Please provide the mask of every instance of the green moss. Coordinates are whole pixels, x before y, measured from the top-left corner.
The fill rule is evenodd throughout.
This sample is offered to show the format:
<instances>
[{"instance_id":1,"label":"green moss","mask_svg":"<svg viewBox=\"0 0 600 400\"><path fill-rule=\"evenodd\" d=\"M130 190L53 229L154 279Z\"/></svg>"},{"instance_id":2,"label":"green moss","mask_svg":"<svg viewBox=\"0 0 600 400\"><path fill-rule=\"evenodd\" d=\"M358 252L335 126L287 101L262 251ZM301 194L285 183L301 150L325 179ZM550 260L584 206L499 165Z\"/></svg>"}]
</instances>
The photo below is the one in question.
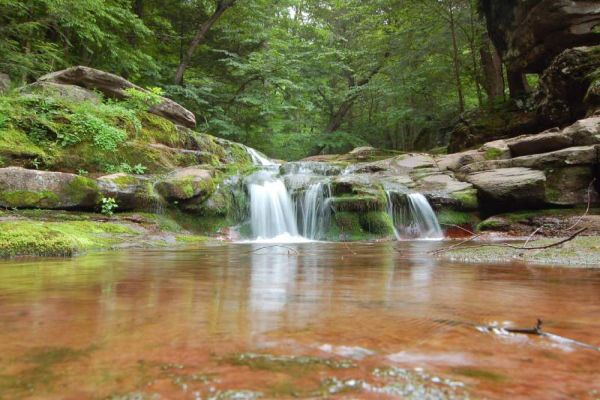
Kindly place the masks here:
<instances>
[{"instance_id":1,"label":"green moss","mask_svg":"<svg viewBox=\"0 0 600 400\"><path fill-rule=\"evenodd\" d=\"M8 208L32 208L36 207L43 208L54 208L59 203L60 199L58 195L51 191L41 191L37 192L29 191L5 191L0 193L0 204Z\"/></svg>"},{"instance_id":2,"label":"green moss","mask_svg":"<svg viewBox=\"0 0 600 400\"><path fill-rule=\"evenodd\" d=\"M23 221L0 221L0 257L7 257L28 255L29 256L70 256L85 250L106 248L121 242L120 235L136 235L137 232L125 226L116 224L85 221L55 222Z\"/></svg>"},{"instance_id":3,"label":"green moss","mask_svg":"<svg viewBox=\"0 0 600 400\"><path fill-rule=\"evenodd\" d=\"M450 194L451 197L457 200L460 204L460 209L466 211L474 211L478 209L479 205L477 195L477 189L466 189L466 190L455 192Z\"/></svg>"},{"instance_id":4,"label":"green moss","mask_svg":"<svg viewBox=\"0 0 600 400\"><path fill-rule=\"evenodd\" d=\"M492 217L483 221L477 225L476 230L479 231L503 231L510 227L510 222L504 218L496 217Z\"/></svg>"},{"instance_id":5,"label":"green moss","mask_svg":"<svg viewBox=\"0 0 600 400\"><path fill-rule=\"evenodd\" d=\"M394 231L392 218L390 217L388 213L380 211L371 211L373 212L361 213L359 216L359 221L360 225L363 230L376 235L386 236L393 235Z\"/></svg>"},{"instance_id":6,"label":"green moss","mask_svg":"<svg viewBox=\"0 0 600 400\"><path fill-rule=\"evenodd\" d=\"M168 120L159 116L147 112L139 113L142 124L142 128L140 138L152 143L159 143L171 147L180 147L184 145L184 140L179 133L175 124Z\"/></svg>"},{"instance_id":7,"label":"green moss","mask_svg":"<svg viewBox=\"0 0 600 400\"><path fill-rule=\"evenodd\" d=\"M360 220L360 213L343 211L339 211L334 213L328 230L325 235L325 240L338 241L358 241L367 240L373 238L374 236L363 230Z\"/></svg>"},{"instance_id":8,"label":"green moss","mask_svg":"<svg viewBox=\"0 0 600 400\"><path fill-rule=\"evenodd\" d=\"M501 158L503 154L504 153L500 150L495 148L489 148L485 151L484 156L485 160L496 160Z\"/></svg>"},{"instance_id":9,"label":"green moss","mask_svg":"<svg viewBox=\"0 0 600 400\"><path fill-rule=\"evenodd\" d=\"M346 194L341 196L332 198L331 201L332 207L337 211L360 211L362 212L379 210L381 211L385 209L385 200L380 197L371 195L354 195Z\"/></svg>"},{"instance_id":10,"label":"green moss","mask_svg":"<svg viewBox=\"0 0 600 400\"><path fill-rule=\"evenodd\" d=\"M42 158L46 157L46 153L38 146L33 143L24 132L13 129L0 129L0 154L10 158L19 158L17 157L34 158L38 157Z\"/></svg>"},{"instance_id":11,"label":"green moss","mask_svg":"<svg viewBox=\"0 0 600 400\"><path fill-rule=\"evenodd\" d=\"M111 182L118 186L120 188L122 188L133 185L138 185L139 181L135 176L129 175L120 175L111 180Z\"/></svg>"},{"instance_id":12,"label":"green moss","mask_svg":"<svg viewBox=\"0 0 600 400\"><path fill-rule=\"evenodd\" d=\"M472 213L459 211L449 210L441 210L437 215L438 220L440 224L453 225L461 225L474 224L478 222L477 216Z\"/></svg>"},{"instance_id":13,"label":"green moss","mask_svg":"<svg viewBox=\"0 0 600 400\"><path fill-rule=\"evenodd\" d=\"M76 176L69 184L67 190L67 194L72 201L79 203L88 198L93 203L97 202L100 198L100 194L99 192L98 185L95 180L86 177L80 176Z\"/></svg>"}]
</instances>

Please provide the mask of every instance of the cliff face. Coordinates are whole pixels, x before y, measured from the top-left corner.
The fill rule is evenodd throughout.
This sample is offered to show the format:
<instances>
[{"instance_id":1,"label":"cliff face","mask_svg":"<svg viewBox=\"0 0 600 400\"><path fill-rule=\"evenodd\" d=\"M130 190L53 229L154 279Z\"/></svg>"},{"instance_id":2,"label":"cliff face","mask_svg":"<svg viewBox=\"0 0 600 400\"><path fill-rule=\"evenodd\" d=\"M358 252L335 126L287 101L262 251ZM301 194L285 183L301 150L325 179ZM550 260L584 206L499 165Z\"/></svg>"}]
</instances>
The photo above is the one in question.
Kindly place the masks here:
<instances>
[{"instance_id":1,"label":"cliff face","mask_svg":"<svg viewBox=\"0 0 600 400\"><path fill-rule=\"evenodd\" d=\"M480 0L481 9L486 18L490 36L501 55L503 60L512 70L530 73L541 73L548 66L552 59L566 49L581 46L595 45L600 43L600 2L593 0L574 1L568 0Z\"/></svg>"}]
</instances>

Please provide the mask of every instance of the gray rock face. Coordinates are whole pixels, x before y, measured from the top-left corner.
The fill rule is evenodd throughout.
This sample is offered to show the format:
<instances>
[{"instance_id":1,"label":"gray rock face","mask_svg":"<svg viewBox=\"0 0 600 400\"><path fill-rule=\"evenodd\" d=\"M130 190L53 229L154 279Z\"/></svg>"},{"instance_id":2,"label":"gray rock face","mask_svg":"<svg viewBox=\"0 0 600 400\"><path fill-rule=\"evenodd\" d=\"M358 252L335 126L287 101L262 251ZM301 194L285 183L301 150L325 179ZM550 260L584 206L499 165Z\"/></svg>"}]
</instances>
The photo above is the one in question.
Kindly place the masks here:
<instances>
[{"instance_id":1,"label":"gray rock face","mask_svg":"<svg viewBox=\"0 0 600 400\"><path fill-rule=\"evenodd\" d=\"M143 210L154 211L163 207L163 201L157 193L155 193L153 182L147 177L122 173L119 173L100 177L97 180L100 191L104 197L110 197L115 199L118 205L119 211L136 210Z\"/></svg>"},{"instance_id":2,"label":"gray rock face","mask_svg":"<svg viewBox=\"0 0 600 400\"><path fill-rule=\"evenodd\" d=\"M56 209L92 209L96 207L101 196L97 184L94 180L73 174L33 170L15 167L0 168L0 206L8 208L33 208Z\"/></svg>"},{"instance_id":3,"label":"gray rock face","mask_svg":"<svg viewBox=\"0 0 600 400\"><path fill-rule=\"evenodd\" d=\"M490 171L476 172L466 176L465 180L473 184L479 190L480 206L487 209L519 209L530 207L536 207L544 205L545 201L545 186L546 178L544 172L526 168L502 168Z\"/></svg>"},{"instance_id":4,"label":"gray rock face","mask_svg":"<svg viewBox=\"0 0 600 400\"><path fill-rule=\"evenodd\" d=\"M105 96L112 98L122 99L126 97L125 89L134 88L141 91L146 90L117 75L91 68L82 66L76 66L70 68L45 75L38 79L39 82L51 82L68 85L74 85L89 89L101 91ZM150 112L170 120L175 123L189 128L193 128L197 125L194 114L175 102L167 98L163 98L163 102L149 109Z\"/></svg>"},{"instance_id":5,"label":"gray rock face","mask_svg":"<svg viewBox=\"0 0 600 400\"><path fill-rule=\"evenodd\" d=\"M0 72L0 93L10 88L11 84L11 80L9 76L9 75Z\"/></svg>"},{"instance_id":6,"label":"gray rock face","mask_svg":"<svg viewBox=\"0 0 600 400\"><path fill-rule=\"evenodd\" d=\"M200 167L190 167L176 170L165 177L156 184L157 191L165 198L170 201L181 201L199 197L207 197L214 192L215 188L213 180L213 171L199 166Z\"/></svg>"},{"instance_id":7,"label":"gray rock face","mask_svg":"<svg viewBox=\"0 0 600 400\"><path fill-rule=\"evenodd\" d=\"M559 150L573 145L573 139L567 135L564 134L557 129L553 129L536 135L530 135L522 136L508 140L507 145L510 150L510 154L512 157L516 157Z\"/></svg>"}]
</instances>

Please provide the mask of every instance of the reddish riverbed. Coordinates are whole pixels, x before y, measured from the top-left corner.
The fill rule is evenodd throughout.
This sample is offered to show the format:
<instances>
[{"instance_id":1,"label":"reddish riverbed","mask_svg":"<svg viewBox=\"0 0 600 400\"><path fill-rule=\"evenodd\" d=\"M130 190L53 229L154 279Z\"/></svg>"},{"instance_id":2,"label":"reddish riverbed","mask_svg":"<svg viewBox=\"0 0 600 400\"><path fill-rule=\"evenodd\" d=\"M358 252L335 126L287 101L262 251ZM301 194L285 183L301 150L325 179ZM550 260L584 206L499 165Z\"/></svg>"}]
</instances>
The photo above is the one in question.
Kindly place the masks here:
<instances>
[{"instance_id":1,"label":"reddish riverbed","mask_svg":"<svg viewBox=\"0 0 600 400\"><path fill-rule=\"evenodd\" d=\"M600 345L600 270L530 267L519 265L460 265L433 261L425 252L437 243L327 244L306 243L289 248L247 244L207 245L204 249L189 251L133 251L90 255L69 260L0 261L0 399L204 399L301 398L387 398L596 399L600 397L600 352L561 340L478 330L477 325L506 324L527 327L544 318L546 331L596 346Z\"/></svg>"}]
</instances>

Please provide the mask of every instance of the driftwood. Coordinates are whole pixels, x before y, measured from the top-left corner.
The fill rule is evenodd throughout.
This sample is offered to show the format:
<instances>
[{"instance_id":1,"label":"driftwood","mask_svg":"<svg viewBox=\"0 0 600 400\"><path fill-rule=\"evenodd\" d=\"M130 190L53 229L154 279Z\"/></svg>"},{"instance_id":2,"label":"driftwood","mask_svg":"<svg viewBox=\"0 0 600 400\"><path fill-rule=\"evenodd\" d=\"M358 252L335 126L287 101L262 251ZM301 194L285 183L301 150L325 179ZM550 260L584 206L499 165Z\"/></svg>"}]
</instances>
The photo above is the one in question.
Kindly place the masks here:
<instances>
[{"instance_id":1,"label":"driftwood","mask_svg":"<svg viewBox=\"0 0 600 400\"><path fill-rule=\"evenodd\" d=\"M479 327L480 329L482 328L487 331L491 332L497 329L500 329L507 332L517 334L521 334L534 335L544 337L551 339L574 345L591 350L600 351L600 347L592 345L572 339L550 333L543 331L542 327L543 321L538 318L535 326L531 328L513 328L507 327L489 326Z\"/></svg>"},{"instance_id":2,"label":"driftwood","mask_svg":"<svg viewBox=\"0 0 600 400\"><path fill-rule=\"evenodd\" d=\"M478 237L479 235L474 236L458 244L430 252L430 254L438 254L458 249L470 249L484 247L505 247L518 250L541 250L550 248L558 246L563 244L572 240L578 236L582 233L588 229L583 227L568 237L547 245L535 246L529 247L525 245L523 246L518 246L507 243L483 243L471 246L461 247L463 244L471 241ZM525 243L527 244L529 240Z\"/></svg>"},{"instance_id":3,"label":"driftwood","mask_svg":"<svg viewBox=\"0 0 600 400\"><path fill-rule=\"evenodd\" d=\"M295 249L288 246L280 245L269 245L271 246L267 246L259 247L259 248L248 251L247 254L251 253L255 253L259 251L264 249L275 248L282 248L288 250L288 254L299 255L299 252Z\"/></svg>"}]
</instances>

